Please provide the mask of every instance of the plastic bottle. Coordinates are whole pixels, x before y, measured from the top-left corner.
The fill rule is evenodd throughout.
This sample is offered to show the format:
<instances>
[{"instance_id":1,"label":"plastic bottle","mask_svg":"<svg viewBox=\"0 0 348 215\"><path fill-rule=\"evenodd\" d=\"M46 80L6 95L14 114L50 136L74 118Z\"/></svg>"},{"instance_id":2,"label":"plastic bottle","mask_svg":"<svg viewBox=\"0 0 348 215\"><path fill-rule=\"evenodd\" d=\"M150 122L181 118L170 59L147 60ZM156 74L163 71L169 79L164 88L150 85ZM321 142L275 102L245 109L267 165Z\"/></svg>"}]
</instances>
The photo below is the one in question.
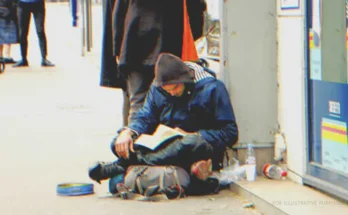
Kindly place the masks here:
<instances>
[{"instance_id":1,"label":"plastic bottle","mask_svg":"<svg viewBox=\"0 0 348 215\"><path fill-rule=\"evenodd\" d=\"M245 177L245 166L241 166L239 165L239 161L234 158L231 159L234 161L234 164L231 164L230 162L229 166L226 167L221 170L220 171L219 176L220 184L223 185L227 185L237 181L243 180Z\"/></svg>"},{"instance_id":2,"label":"plastic bottle","mask_svg":"<svg viewBox=\"0 0 348 215\"><path fill-rule=\"evenodd\" d=\"M256 177L256 157L255 152L253 148L253 144L251 143L249 143L247 149L245 164L246 168L246 176L248 181L255 181Z\"/></svg>"},{"instance_id":3,"label":"plastic bottle","mask_svg":"<svg viewBox=\"0 0 348 215\"><path fill-rule=\"evenodd\" d=\"M263 168L263 173L267 178L272 179L278 180L285 179L287 175L287 172L280 167L276 165L272 164L265 164Z\"/></svg>"}]
</instances>

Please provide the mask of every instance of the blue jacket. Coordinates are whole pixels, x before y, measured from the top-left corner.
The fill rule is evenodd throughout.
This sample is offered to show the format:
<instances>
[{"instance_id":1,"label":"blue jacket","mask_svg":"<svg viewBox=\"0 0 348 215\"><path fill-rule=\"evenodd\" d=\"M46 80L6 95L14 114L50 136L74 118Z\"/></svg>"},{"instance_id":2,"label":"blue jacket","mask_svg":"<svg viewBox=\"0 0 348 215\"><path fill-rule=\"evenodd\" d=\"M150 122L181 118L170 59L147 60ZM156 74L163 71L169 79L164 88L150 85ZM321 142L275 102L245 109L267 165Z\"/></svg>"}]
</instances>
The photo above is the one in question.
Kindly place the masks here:
<instances>
[{"instance_id":1,"label":"blue jacket","mask_svg":"<svg viewBox=\"0 0 348 215\"><path fill-rule=\"evenodd\" d=\"M128 127L140 134L145 133L152 134L159 124L163 124L172 127L179 127L188 132L199 132L202 137L213 146L214 150L213 163L214 169L218 169L222 167L223 156L227 146L230 147L238 141L238 130L234 114L229 95L224 84L219 80L212 77L207 77L191 85L186 85L185 91L182 97L173 97L168 94L161 88L151 85L150 89L143 107L137 114L134 120Z\"/></svg>"}]
</instances>

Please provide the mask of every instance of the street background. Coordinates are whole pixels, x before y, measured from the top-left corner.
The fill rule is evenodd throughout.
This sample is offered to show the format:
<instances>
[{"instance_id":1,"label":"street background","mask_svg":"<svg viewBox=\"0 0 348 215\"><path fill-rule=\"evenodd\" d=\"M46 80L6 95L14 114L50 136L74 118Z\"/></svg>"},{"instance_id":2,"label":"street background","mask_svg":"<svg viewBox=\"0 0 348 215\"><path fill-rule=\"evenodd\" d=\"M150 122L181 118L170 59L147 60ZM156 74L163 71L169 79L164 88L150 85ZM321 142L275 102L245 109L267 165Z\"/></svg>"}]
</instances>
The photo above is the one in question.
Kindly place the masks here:
<instances>
[{"instance_id":1,"label":"street background","mask_svg":"<svg viewBox=\"0 0 348 215\"><path fill-rule=\"evenodd\" d=\"M69 5L65 3L51 3L47 6L46 21L46 31L48 42L48 59L57 65L53 68L42 68L39 47L33 20L30 28L28 57L30 68L13 68L8 64L5 71L0 77L0 180L1 184L0 201L0 214L6 215L11 214L65 214L164 214L258 214L255 210L242 209L243 199L231 192L225 191L218 195L187 198L168 202L136 202L110 198L106 182L94 185L95 195L76 197L60 197L56 195L56 187L58 183L81 182L92 182L88 177L87 168L97 160L104 160L109 161L115 159L110 151L109 146L111 140L122 123L122 98L120 90L99 87L99 71L102 28L102 9L100 5L93 5L93 51L81 58L81 29L72 27L72 21ZM12 50L15 60L20 60L19 45L13 45Z\"/></svg>"}]
</instances>

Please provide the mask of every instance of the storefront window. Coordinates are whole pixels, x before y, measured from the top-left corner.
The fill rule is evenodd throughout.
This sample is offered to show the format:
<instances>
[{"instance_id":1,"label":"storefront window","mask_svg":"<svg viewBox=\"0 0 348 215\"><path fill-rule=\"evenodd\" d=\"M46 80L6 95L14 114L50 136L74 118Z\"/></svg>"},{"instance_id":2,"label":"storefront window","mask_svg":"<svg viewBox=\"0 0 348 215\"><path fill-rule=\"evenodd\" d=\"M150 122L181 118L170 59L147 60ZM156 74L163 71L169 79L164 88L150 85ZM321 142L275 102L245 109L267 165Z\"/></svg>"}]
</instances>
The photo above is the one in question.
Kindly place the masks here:
<instances>
[{"instance_id":1,"label":"storefront window","mask_svg":"<svg viewBox=\"0 0 348 215\"><path fill-rule=\"evenodd\" d=\"M207 62L208 66L215 71L219 71L220 47L220 26L219 7L220 1L212 0L206 0L207 6L207 10L204 17L204 28L202 37L196 41L196 45L199 56Z\"/></svg>"},{"instance_id":2,"label":"storefront window","mask_svg":"<svg viewBox=\"0 0 348 215\"><path fill-rule=\"evenodd\" d=\"M347 53L348 45L347 40L348 30L347 12L348 4L348 0L311 0L311 8L309 20L309 55L310 79L309 83L310 123L309 122L310 130L310 158L309 173L321 179L331 182L348 190L348 149L347 125L348 121L348 82Z\"/></svg>"}]
</instances>

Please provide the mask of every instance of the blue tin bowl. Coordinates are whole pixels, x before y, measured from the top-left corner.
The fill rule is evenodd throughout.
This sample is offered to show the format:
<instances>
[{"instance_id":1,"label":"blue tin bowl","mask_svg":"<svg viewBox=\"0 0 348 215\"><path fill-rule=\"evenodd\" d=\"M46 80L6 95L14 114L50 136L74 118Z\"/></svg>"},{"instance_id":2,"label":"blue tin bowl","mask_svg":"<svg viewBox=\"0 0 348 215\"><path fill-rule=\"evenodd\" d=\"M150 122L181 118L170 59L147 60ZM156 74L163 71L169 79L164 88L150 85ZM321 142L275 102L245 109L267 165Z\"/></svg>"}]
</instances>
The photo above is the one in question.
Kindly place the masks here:
<instances>
[{"instance_id":1,"label":"blue tin bowl","mask_svg":"<svg viewBox=\"0 0 348 215\"><path fill-rule=\"evenodd\" d=\"M93 194L94 192L94 185L89 183L61 183L63 184L58 184L56 189L57 195L62 196L77 196Z\"/></svg>"}]
</instances>

